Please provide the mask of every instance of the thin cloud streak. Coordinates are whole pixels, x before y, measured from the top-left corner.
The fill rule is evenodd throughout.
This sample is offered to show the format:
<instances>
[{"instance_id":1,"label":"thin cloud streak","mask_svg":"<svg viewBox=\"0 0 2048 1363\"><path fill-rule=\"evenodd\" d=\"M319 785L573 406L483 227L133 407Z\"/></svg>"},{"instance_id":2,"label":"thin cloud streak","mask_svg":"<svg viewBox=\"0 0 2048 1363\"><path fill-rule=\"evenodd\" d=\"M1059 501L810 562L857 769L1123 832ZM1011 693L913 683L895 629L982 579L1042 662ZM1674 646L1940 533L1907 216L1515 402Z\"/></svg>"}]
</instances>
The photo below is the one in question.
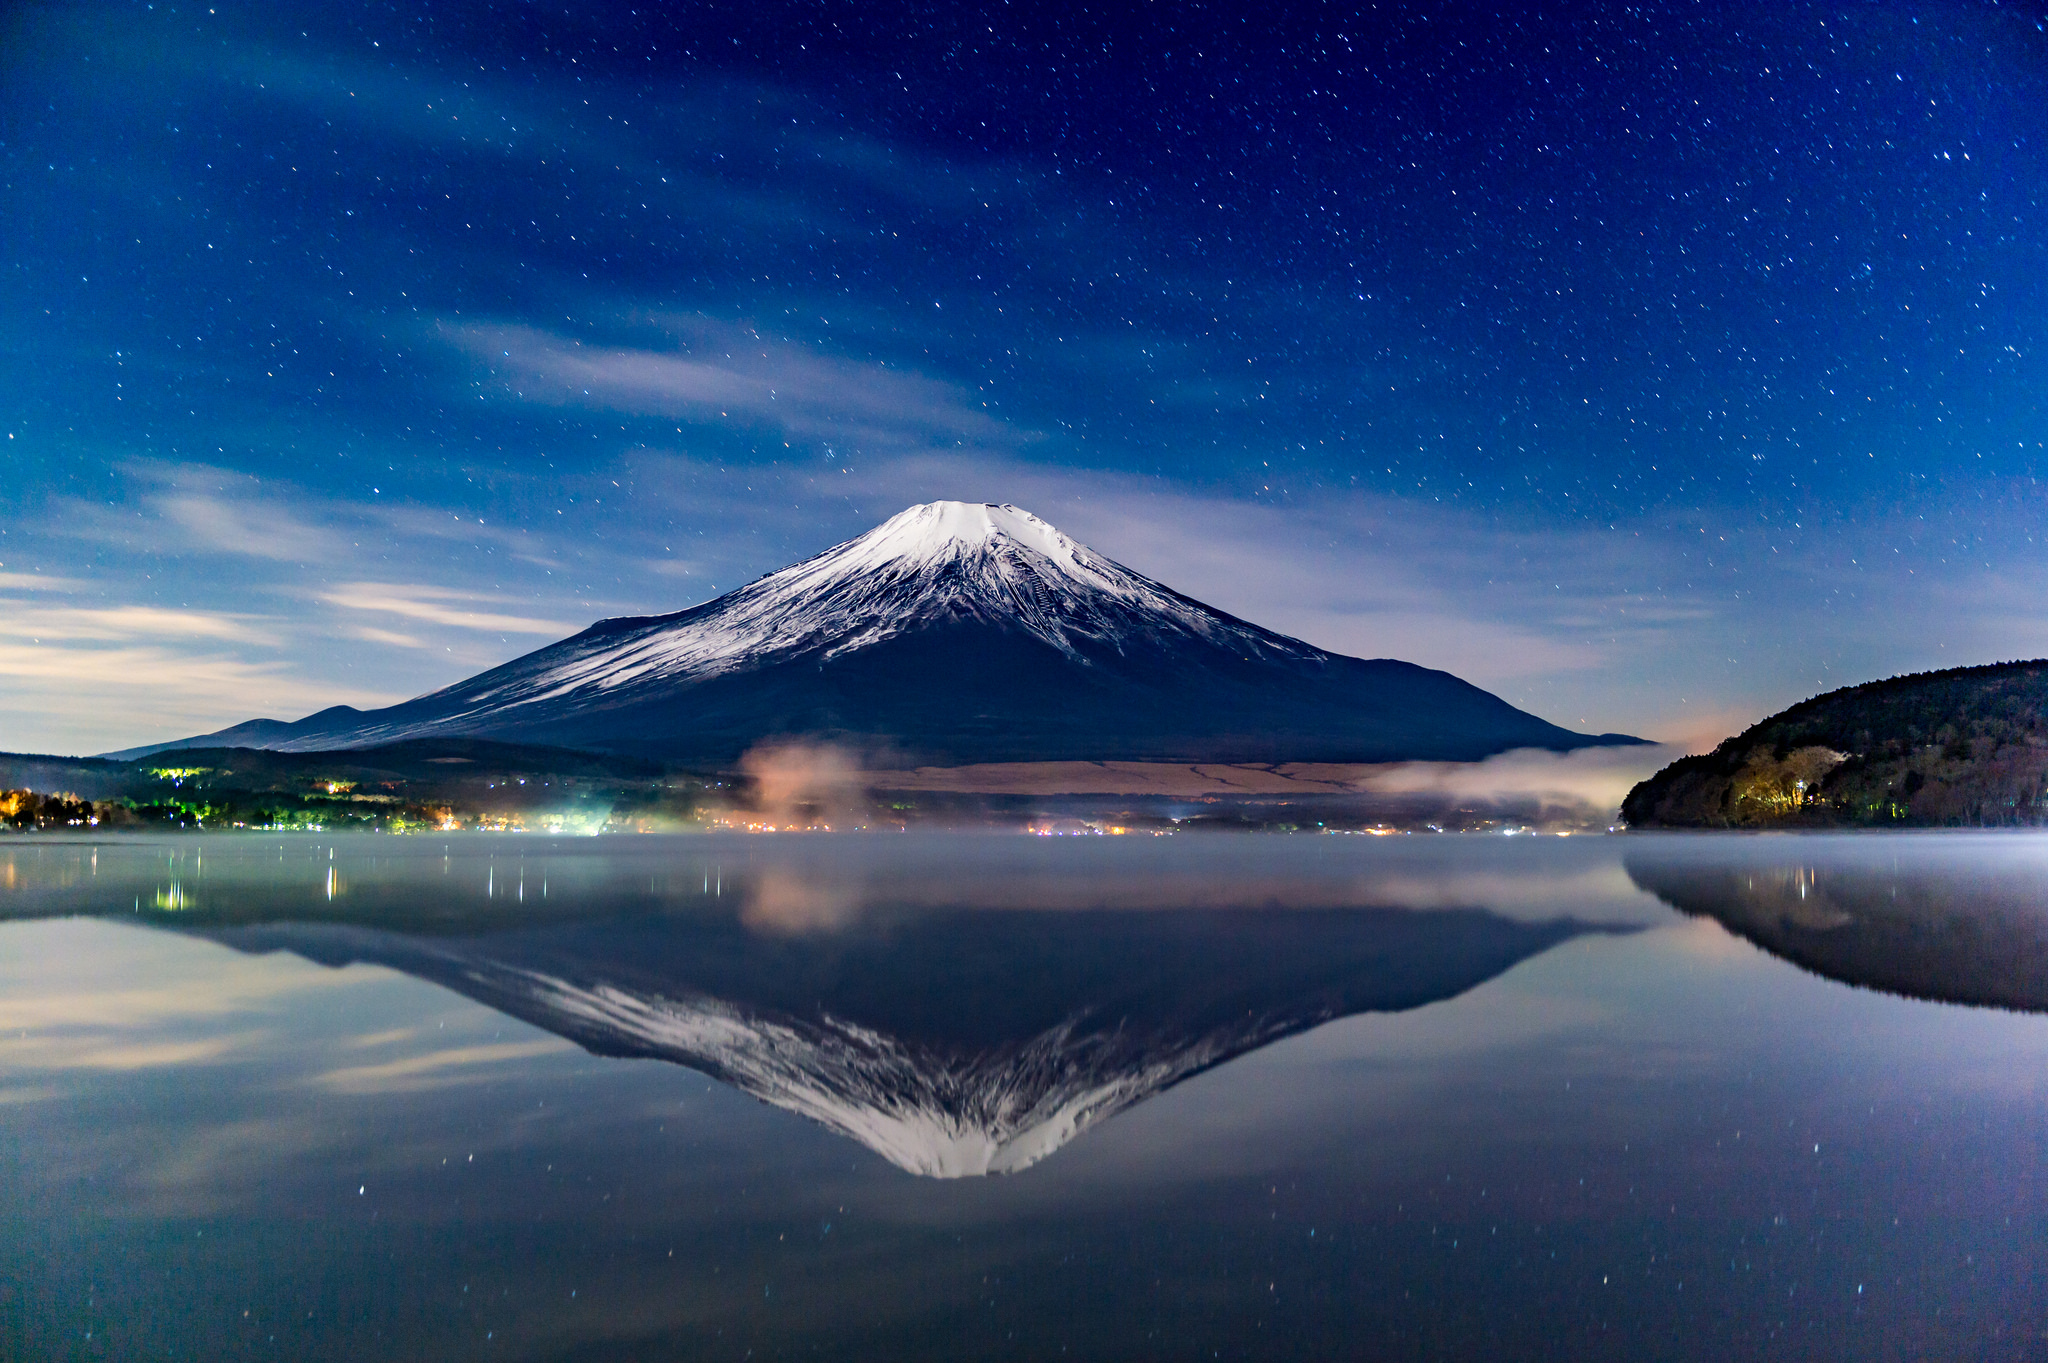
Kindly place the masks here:
<instances>
[{"instance_id":1,"label":"thin cloud streak","mask_svg":"<svg viewBox=\"0 0 2048 1363\"><path fill-rule=\"evenodd\" d=\"M314 498L287 481L267 481L205 464L134 458L119 468L123 481L139 490L128 506L76 499L56 499L43 521L47 532L116 548L154 559L168 554L219 555L254 558L301 565L315 565L346 554L352 542L330 526L307 519L309 508L331 517L351 511L350 505L330 498Z\"/></svg>"},{"instance_id":2,"label":"thin cloud streak","mask_svg":"<svg viewBox=\"0 0 2048 1363\"><path fill-rule=\"evenodd\" d=\"M914 373L816 353L807 348L765 338L752 329L690 319L675 352L591 345L526 326L442 327L447 342L485 365L507 397L539 405L599 407L696 423L769 427L800 438L887 449L918 448L964 439L1007 446L1025 443L1032 437L986 414L964 390Z\"/></svg>"},{"instance_id":3,"label":"thin cloud streak","mask_svg":"<svg viewBox=\"0 0 2048 1363\"><path fill-rule=\"evenodd\" d=\"M415 636L369 626L355 625L345 630L349 637L369 642L410 649L425 649L433 646L429 641Z\"/></svg>"},{"instance_id":4,"label":"thin cloud streak","mask_svg":"<svg viewBox=\"0 0 2048 1363\"><path fill-rule=\"evenodd\" d=\"M90 584L80 579L34 573L0 571L0 592L46 592L69 593L87 590Z\"/></svg>"},{"instance_id":5,"label":"thin cloud streak","mask_svg":"<svg viewBox=\"0 0 2048 1363\"><path fill-rule=\"evenodd\" d=\"M247 556L301 564L322 561L339 555L345 547L339 537L327 530L302 522L286 505L276 500L233 499L194 493L161 495L154 502L163 518L186 533L181 547L189 550Z\"/></svg>"},{"instance_id":6,"label":"thin cloud streak","mask_svg":"<svg viewBox=\"0 0 2048 1363\"><path fill-rule=\"evenodd\" d=\"M583 627L558 621L464 609L448 602L489 602L497 599L484 594L415 584L362 582L343 585L320 596L322 601L351 610L394 615L449 627L475 631L561 637Z\"/></svg>"},{"instance_id":7,"label":"thin cloud streak","mask_svg":"<svg viewBox=\"0 0 2048 1363\"><path fill-rule=\"evenodd\" d=\"M574 1044L559 1038L548 1037L518 1042L483 1043L437 1049L377 1064L337 1067L312 1076L307 1082L340 1093L357 1094L410 1092L476 1082L491 1077L486 1067L576 1051Z\"/></svg>"},{"instance_id":8,"label":"thin cloud streak","mask_svg":"<svg viewBox=\"0 0 2048 1363\"><path fill-rule=\"evenodd\" d=\"M41 608L0 601L0 634L39 640L121 642L140 639L182 638L207 639L271 646L282 642L274 632L254 627L249 621L264 618L142 606L98 608Z\"/></svg>"}]
</instances>

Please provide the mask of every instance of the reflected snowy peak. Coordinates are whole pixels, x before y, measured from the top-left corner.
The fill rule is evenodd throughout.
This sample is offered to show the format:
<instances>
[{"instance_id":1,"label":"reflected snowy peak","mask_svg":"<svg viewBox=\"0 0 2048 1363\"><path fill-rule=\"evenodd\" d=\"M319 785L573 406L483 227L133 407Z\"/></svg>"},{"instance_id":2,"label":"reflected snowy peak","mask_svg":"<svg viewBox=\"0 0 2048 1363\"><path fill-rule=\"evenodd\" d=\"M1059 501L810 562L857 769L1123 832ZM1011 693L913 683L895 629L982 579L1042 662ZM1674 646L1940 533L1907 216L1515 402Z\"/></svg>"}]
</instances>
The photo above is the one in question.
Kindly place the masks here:
<instances>
[{"instance_id":1,"label":"reflected snowy peak","mask_svg":"<svg viewBox=\"0 0 2048 1363\"><path fill-rule=\"evenodd\" d=\"M1041 1160L1095 1124L1225 1060L1344 1015L1411 1008L1457 995L1590 926L1576 921L1520 922L1480 910L1262 909L1170 912L958 912L796 936L759 933L732 916L677 914L537 926L468 936L425 936L337 923L257 925L203 930L205 936L246 951L285 949L323 963L376 962L433 981L604 1055L653 1057L688 1066L856 1140L909 1173L944 1178L1014 1172Z\"/></svg>"}]
</instances>

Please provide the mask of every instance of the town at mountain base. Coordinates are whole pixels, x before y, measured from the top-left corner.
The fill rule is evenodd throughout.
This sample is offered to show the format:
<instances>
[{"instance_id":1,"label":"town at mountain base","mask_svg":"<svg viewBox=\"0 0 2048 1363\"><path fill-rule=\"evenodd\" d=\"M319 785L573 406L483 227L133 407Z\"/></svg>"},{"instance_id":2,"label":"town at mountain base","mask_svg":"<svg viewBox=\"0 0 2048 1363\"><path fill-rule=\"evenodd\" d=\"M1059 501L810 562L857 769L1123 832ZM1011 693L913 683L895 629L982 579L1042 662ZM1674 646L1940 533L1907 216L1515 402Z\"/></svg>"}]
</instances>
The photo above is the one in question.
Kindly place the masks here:
<instances>
[{"instance_id":1,"label":"town at mountain base","mask_svg":"<svg viewBox=\"0 0 2048 1363\"><path fill-rule=\"evenodd\" d=\"M1681 759L1635 787L1623 801L1622 817L1631 828L2007 827L2048 825L2048 659L1919 673L1837 690L1806 700L1723 742L1710 753Z\"/></svg>"},{"instance_id":2,"label":"town at mountain base","mask_svg":"<svg viewBox=\"0 0 2048 1363\"><path fill-rule=\"evenodd\" d=\"M293 723L258 719L216 733L124 751L118 758L193 746L332 752L428 738L467 737L693 763L728 764L765 741L798 738L842 744L871 767L1055 761L1262 762L1470 761L1523 747L1556 751L1641 742L1622 734L1581 735L1536 717L1450 674L1401 661L1341 656L1227 615L1110 560L1014 506L940 502L911 507L865 535L694 608L663 616L613 619L455 685L382 710L330 709Z\"/></svg>"}]
</instances>

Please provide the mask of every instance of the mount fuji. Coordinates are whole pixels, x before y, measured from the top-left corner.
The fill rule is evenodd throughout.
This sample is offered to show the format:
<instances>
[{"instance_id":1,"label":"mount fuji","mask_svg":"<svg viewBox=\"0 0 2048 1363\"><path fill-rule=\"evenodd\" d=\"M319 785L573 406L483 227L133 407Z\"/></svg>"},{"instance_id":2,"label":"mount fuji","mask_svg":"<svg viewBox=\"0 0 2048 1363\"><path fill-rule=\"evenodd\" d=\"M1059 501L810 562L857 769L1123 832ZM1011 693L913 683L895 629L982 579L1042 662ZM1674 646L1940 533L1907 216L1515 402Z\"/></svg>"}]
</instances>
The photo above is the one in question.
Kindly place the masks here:
<instances>
[{"instance_id":1,"label":"mount fuji","mask_svg":"<svg viewBox=\"0 0 2048 1363\"><path fill-rule=\"evenodd\" d=\"M1640 742L1620 734L1575 734L1444 672L1390 659L1365 660L1332 653L1230 616L1112 561L1015 506L937 502L911 507L865 535L708 602L670 615L616 618L448 687L378 711L339 706L290 723L266 719L113 756L139 756L172 748L240 746L292 751L349 750L420 738L468 737L695 762L729 762L762 740L803 737L855 746L875 765L1096 760L1195 762L1363 762L1476 759L1514 748L1566 749Z\"/></svg>"}]
</instances>

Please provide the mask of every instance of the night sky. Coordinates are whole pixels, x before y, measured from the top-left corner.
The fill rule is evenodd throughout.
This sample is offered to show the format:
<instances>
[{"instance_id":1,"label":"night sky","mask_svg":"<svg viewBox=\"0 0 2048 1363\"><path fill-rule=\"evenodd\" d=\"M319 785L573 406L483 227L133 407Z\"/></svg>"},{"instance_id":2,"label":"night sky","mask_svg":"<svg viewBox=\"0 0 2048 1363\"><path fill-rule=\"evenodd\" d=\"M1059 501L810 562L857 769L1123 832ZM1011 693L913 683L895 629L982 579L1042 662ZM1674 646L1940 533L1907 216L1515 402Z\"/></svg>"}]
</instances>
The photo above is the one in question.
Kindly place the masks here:
<instances>
[{"instance_id":1,"label":"night sky","mask_svg":"<svg viewBox=\"0 0 2048 1363\"><path fill-rule=\"evenodd\" d=\"M223 4L8 5L0 29L0 749L90 752L338 703L388 704L609 617L691 606L934 497L1013 502L1190 595L1332 649L1446 667L1562 724L1699 744L1818 690L1909 670L2047 654L2048 4L1233 5L553 4Z\"/></svg>"}]
</instances>

